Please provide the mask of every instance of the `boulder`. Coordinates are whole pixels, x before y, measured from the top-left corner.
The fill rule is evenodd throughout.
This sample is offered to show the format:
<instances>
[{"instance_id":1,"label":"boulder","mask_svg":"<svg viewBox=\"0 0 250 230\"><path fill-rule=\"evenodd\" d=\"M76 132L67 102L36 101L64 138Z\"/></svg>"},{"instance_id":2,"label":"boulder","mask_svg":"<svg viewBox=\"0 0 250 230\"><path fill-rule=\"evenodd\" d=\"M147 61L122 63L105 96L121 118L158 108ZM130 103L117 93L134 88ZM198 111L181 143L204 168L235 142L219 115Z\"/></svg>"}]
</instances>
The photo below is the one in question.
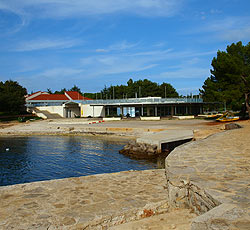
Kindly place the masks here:
<instances>
[{"instance_id":1,"label":"boulder","mask_svg":"<svg viewBox=\"0 0 250 230\"><path fill-rule=\"evenodd\" d=\"M225 130L229 130L241 128L243 127L236 123L227 123L229 124L225 124Z\"/></svg>"}]
</instances>

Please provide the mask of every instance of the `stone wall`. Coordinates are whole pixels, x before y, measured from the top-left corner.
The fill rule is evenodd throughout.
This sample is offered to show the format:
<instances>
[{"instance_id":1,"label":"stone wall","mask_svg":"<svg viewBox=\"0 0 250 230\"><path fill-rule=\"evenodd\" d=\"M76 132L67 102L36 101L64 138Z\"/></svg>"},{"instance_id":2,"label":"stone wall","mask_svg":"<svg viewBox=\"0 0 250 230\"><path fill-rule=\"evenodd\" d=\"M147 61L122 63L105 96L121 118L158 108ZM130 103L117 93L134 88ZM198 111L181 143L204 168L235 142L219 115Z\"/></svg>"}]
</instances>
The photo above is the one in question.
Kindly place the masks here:
<instances>
[{"instance_id":1,"label":"stone wall","mask_svg":"<svg viewBox=\"0 0 250 230\"><path fill-rule=\"evenodd\" d=\"M213 135L201 140L191 142L180 146L170 153L165 162L165 169L167 181L167 186L168 202L170 206L179 208L186 207L193 209L194 213L201 215L192 220L191 230L207 230L211 229L216 230L246 230L250 229L250 193L249 186L250 182L249 173L249 141L250 135L249 128L238 129L226 131Z\"/></svg>"}]
</instances>

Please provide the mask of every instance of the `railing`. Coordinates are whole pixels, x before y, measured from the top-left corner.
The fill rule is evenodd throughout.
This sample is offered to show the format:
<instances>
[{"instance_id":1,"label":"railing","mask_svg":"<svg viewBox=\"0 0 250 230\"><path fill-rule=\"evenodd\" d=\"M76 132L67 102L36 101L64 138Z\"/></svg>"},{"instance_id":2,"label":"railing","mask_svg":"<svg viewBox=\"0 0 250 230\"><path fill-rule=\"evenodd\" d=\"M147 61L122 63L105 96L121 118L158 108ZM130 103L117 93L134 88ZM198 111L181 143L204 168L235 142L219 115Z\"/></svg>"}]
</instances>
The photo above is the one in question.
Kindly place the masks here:
<instances>
[{"instance_id":1,"label":"railing","mask_svg":"<svg viewBox=\"0 0 250 230\"><path fill-rule=\"evenodd\" d=\"M130 99L124 99L106 100L90 100L82 101L83 104L99 105L114 104L156 104L162 104L181 103L202 103L203 101L203 99L199 98L132 98Z\"/></svg>"},{"instance_id":2,"label":"railing","mask_svg":"<svg viewBox=\"0 0 250 230\"><path fill-rule=\"evenodd\" d=\"M73 102L77 103L93 105L110 105L131 104L161 104L190 103L202 103L204 99L198 98L161 98L154 97L150 98L136 98L124 99L104 100L74 100ZM58 106L70 101L55 101L42 100L38 101L27 101L26 106L29 107L50 106Z\"/></svg>"}]
</instances>

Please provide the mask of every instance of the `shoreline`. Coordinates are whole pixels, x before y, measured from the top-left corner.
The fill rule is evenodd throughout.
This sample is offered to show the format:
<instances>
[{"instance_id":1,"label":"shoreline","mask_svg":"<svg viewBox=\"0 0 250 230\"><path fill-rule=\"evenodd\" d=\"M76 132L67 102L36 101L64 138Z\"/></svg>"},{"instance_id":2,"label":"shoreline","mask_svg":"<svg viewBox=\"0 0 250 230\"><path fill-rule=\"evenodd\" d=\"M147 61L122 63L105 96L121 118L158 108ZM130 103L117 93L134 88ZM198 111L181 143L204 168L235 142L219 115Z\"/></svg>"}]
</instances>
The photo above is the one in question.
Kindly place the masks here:
<instances>
[{"instance_id":1,"label":"shoreline","mask_svg":"<svg viewBox=\"0 0 250 230\"><path fill-rule=\"evenodd\" d=\"M22 136L43 135L78 136L93 136L125 138L130 139L135 139L143 135L148 134L164 131L176 129L188 129L193 130L194 134L194 140L206 138L212 134L223 131L224 124L199 119L185 120L184 121L178 120L163 120L158 122L146 121L121 121L105 122L105 124L89 124L85 122L70 120L62 120L48 120L36 121L25 123L10 122L6 125L0 122L0 136Z\"/></svg>"},{"instance_id":2,"label":"shoreline","mask_svg":"<svg viewBox=\"0 0 250 230\"><path fill-rule=\"evenodd\" d=\"M171 228L176 229L208 230L212 226L222 230L224 226L229 226L236 230L247 229L250 225L249 219L250 215L249 185L250 181L248 176L250 155L248 144L250 132L250 120L239 122L244 128L226 131L223 124L215 124L209 127L209 122L189 121L178 123L172 122L160 123L161 128L170 129L176 129L189 128L194 131L196 140L175 148L166 159L166 170L162 169L135 171L128 171L100 174L49 181L45 181L0 187L0 199L4 202L2 207L4 222L0 222L0 226L14 226L22 220L22 225L26 228L34 226L44 229L120 229L127 229L128 223L133 226L153 226L155 222L162 226L168 226L169 220L163 217L159 220L160 215L174 214L178 210L187 210L171 222ZM135 129L143 130L145 123L123 123L110 123L103 127L118 130L124 129L124 124L131 130L131 125L137 125ZM151 129L160 130L159 123L148 123ZM184 229L178 219L186 219L186 224ZM132 138L136 138L138 133L130 132ZM105 134L99 137L109 138L114 136ZM32 128L26 125L26 135ZM101 127L96 125L97 130ZM35 135L30 133L26 136ZM69 135L80 135L74 133ZM86 136L86 132L81 135ZM164 229L159 227L154 229Z\"/></svg>"}]
</instances>

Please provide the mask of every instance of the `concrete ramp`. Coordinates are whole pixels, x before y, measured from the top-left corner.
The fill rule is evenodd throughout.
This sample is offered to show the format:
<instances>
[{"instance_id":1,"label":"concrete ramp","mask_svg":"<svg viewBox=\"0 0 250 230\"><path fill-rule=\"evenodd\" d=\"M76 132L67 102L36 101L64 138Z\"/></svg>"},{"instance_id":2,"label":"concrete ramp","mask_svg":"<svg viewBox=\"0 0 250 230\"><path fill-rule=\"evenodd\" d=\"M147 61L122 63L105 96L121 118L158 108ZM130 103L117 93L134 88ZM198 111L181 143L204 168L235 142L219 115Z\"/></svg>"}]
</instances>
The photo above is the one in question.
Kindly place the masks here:
<instances>
[{"instance_id":1,"label":"concrete ramp","mask_svg":"<svg viewBox=\"0 0 250 230\"><path fill-rule=\"evenodd\" d=\"M44 116L40 116L43 118L48 119L58 119L62 118L59 114L55 113L51 113L45 110L40 110L36 108L35 107L34 111L39 117L39 114L41 114Z\"/></svg>"},{"instance_id":2,"label":"concrete ramp","mask_svg":"<svg viewBox=\"0 0 250 230\"><path fill-rule=\"evenodd\" d=\"M142 143L152 145L156 145L159 152L160 151L161 151L164 144L168 144L168 143L184 141L185 142L189 140L193 139L193 131L191 130L165 130L167 131L162 131L157 133L149 134L145 135L141 137L136 140L137 143Z\"/></svg>"}]
</instances>

